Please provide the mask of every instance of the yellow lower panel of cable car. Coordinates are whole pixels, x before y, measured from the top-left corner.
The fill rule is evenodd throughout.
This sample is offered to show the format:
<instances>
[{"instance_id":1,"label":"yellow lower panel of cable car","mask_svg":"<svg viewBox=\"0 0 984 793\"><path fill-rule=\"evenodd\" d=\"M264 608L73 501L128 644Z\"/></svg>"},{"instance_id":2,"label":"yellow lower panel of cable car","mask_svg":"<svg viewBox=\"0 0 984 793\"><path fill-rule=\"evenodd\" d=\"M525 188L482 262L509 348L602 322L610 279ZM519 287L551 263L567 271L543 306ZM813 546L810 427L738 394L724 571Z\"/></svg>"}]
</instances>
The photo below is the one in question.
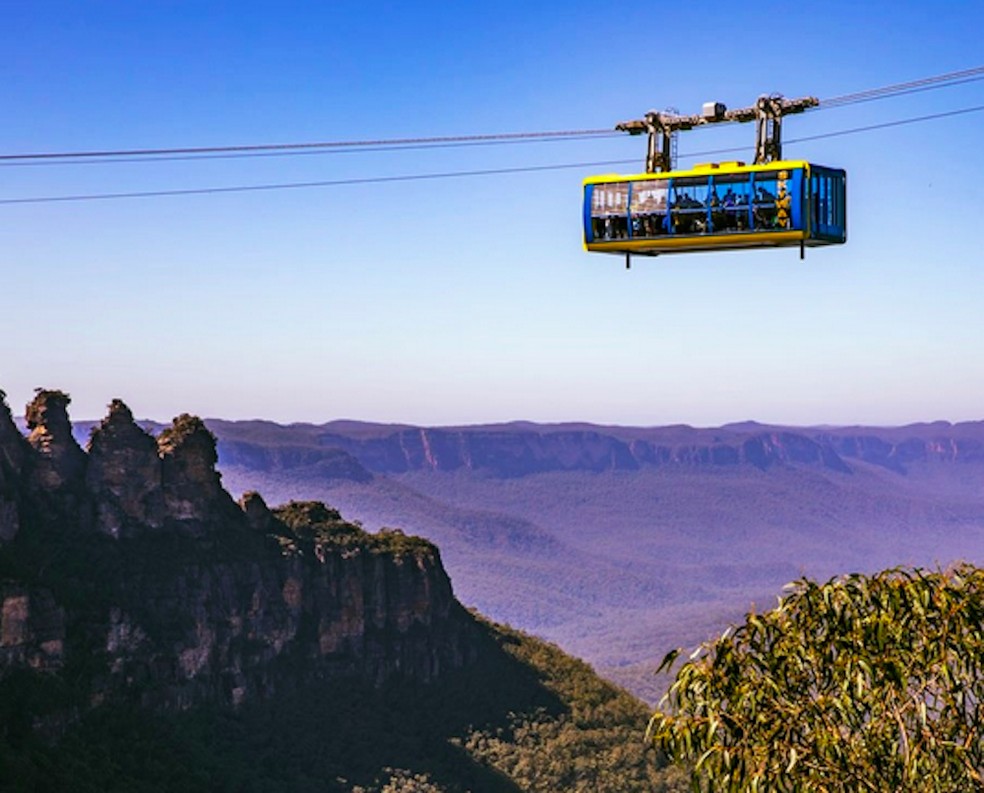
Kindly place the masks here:
<instances>
[{"instance_id":1,"label":"yellow lower panel of cable car","mask_svg":"<svg viewBox=\"0 0 984 793\"><path fill-rule=\"evenodd\" d=\"M631 253L642 255L713 250L798 246L802 243L809 247L830 243L821 240L809 239L805 231L798 230L736 233L715 235L709 234L696 236L682 235L669 235L657 238L600 240L584 244L587 251L617 254Z\"/></svg>"}]
</instances>

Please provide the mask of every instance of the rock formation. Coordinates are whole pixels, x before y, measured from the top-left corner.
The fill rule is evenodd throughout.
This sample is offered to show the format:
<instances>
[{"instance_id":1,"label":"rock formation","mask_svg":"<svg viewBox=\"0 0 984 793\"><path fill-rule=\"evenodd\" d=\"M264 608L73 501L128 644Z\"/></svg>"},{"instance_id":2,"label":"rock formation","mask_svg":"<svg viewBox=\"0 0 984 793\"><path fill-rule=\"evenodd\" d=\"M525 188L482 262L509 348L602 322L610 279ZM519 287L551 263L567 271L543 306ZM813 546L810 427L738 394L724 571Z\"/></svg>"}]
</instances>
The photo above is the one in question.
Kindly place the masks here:
<instances>
[{"instance_id":1,"label":"rock formation","mask_svg":"<svg viewBox=\"0 0 984 793\"><path fill-rule=\"evenodd\" d=\"M199 533L212 516L232 515L236 509L230 496L222 487L219 474L215 467L217 460L216 439L198 417L183 414L174 419L172 426L164 430L158 438L157 444L162 463L162 483L167 516L183 526L192 533Z\"/></svg>"},{"instance_id":2,"label":"rock formation","mask_svg":"<svg viewBox=\"0 0 984 793\"><path fill-rule=\"evenodd\" d=\"M62 494L79 489L84 478L86 456L73 437L67 411L70 397L62 391L38 389L34 400L27 406L25 416L30 433L27 439L37 454L32 459L32 471L35 486L42 491Z\"/></svg>"},{"instance_id":3,"label":"rock formation","mask_svg":"<svg viewBox=\"0 0 984 793\"><path fill-rule=\"evenodd\" d=\"M0 400L0 680L19 670L56 676L71 666L72 702L98 703L124 699L162 708L183 708L203 702L238 704L325 676L352 676L378 684L398 676L431 682L448 669L468 664L475 654L476 624L455 599L435 546L395 531L369 535L323 504L303 503L271 510L258 494L247 494L238 506L223 488L216 468L216 440L199 418L182 414L155 439L137 425L125 403L114 399L104 420L93 429L86 453L72 438L66 393L41 389L27 409L28 439L18 433L4 399Z\"/></svg>"},{"instance_id":4,"label":"rock formation","mask_svg":"<svg viewBox=\"0 0 984 793\"><path fill-rule=\"evenodd\" d=\"M142 530L158 529L164 524L165 504L162 477L162 464L156 440L136 424L128 407L121 400L112 400L107 417L92 432L88 446L88 463L86 486L94 501L96 510L96 524L99 530L113 537L129 536Z\"/></svg>"},{"instance_id":5,"label":"rock formation","mask_svg":"<svg viewBox=\"0 0 984 793\"><path fill-rule=\"evenodd\" d=\"M29 446L14 424L5 394L0 390L0 545L16 537L20 524L18 503L19 497L18 484L22 478L25 462L30 452Z\"/></svg>"}]
</instances>

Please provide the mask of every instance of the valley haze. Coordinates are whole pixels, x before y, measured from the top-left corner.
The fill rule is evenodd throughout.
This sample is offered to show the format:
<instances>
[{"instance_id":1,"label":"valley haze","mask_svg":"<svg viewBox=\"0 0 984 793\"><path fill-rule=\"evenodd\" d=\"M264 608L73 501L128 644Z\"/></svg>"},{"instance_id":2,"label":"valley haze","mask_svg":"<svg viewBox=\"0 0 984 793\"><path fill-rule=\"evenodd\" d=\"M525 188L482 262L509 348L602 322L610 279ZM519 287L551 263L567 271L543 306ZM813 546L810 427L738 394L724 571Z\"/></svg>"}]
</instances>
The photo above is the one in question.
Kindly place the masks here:
<instances>
[{"instance_id":1,"label":"valley haze","mask_svg":"<svg viewBox=\"0 0 984 793\"><path fill-rule=\"evenodd\" d=\"M536 633L592 663L603 674L652 702L666 685L652 673L665 651L709 639L752 608L770 609L785 584L801 576L824 578L847 572L871 572L900 564L932 567L984 559L984 422L934 422L895 427L788 427L745 422L715 428L602 426L583 423L541 424L530 422L437 428L343 420L317 425L206 419L216 437L224 486L235 495L256 489L272 504L297 499L322 499L370 530L394 526L437 543L459 599L494 619ZM87 434L87 422L76 422L76 433Z\"/></svg>"}]
</instances>

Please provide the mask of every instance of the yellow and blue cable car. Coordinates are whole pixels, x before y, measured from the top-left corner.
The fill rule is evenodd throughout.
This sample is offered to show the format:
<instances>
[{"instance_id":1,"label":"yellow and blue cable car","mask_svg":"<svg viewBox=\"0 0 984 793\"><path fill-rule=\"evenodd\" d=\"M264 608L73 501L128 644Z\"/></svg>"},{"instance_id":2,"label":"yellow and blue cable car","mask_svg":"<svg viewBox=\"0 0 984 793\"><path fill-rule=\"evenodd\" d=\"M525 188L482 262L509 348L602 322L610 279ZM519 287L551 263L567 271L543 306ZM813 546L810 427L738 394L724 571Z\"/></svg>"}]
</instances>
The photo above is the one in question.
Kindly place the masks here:
<instances>
[{"instance_id":1,"label":"yellow and blue cable car","mask_svg":"<svg viewBox=\"0 0 984 793\"><path fill-rule=\"evenodd\" d=\"M584 180L583 239L587 251L632 255L657 255L665 253L798 246L802 257L804 248L840 244L846 241L846 171L795 160L782 160L753 165L736 162L697 165L692 169L628 175L599 175Z\"/></svg>"}]
</instances>

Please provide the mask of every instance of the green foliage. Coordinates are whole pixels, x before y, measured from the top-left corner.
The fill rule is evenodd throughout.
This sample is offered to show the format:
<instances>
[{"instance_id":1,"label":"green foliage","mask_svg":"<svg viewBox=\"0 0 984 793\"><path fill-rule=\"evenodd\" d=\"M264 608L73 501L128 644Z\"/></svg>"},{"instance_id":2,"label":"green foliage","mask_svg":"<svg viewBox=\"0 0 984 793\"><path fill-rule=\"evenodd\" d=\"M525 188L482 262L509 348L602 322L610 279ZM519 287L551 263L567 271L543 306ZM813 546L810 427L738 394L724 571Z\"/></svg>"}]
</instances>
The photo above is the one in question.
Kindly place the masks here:
<instances>
[{"instance_id":1,"label":"green foliage","mask_svg":"<svg viewBox=\"0 0 984 793\"><path fill-rule=\"evenodd\" d=\"M204 446L207 450L209 462L213 464L217 461L217 455L215 450L217 442L215 435L210 431L199 417L184 413L174 418L172 424L161 431L157 438L158 448L162 454L172 453L186 443L196 441Z\"/></svg>"},{"instance_id":2,"label":"green foliage","mask_svg":"<svg viewBox=\"0 0 984 793\"><path fill-rule=\"evenodd\" d=\"M359 524L344 520L338 511L318 501L292 501L271 511L287 531L277 538L285 552L296 552L299 542L328 550L340 549L344 551L361 550L374 553L388 553L398 556L419 554L436 555L436 547L428 541L418 537L407 535L397 529L383 529L374 534L367 533Z\"/></svg>"},{"instance_id":3,"label":"green foliage","mask_svg":"<svg viewBox=\"0 0 984 793\"><path fill-rule=\"evenodd\" d=\"M471 731L463 742L468 751L504 773L525 791L665 791L684 791L683 775L673 769L664 769L643 739L642 727L646 718L645 706L624 691L598 678L589 665L564 653L554 645L532 639L516 631L497 627L494 634L499 645L523 666L537 671L540 684L566 706L558 711L541 708L510 714L505 728L491 729L487 726Z\"/></svg>"},{"instance_id":4,"label":"green foliage","mask_svg":"<svg viewBox=\"0 0 984 793\"><path fill-rule=\"evenodd\" d=\"M952 793L984 788L984 570L964 565L946 573L896 568L873 576L851 575L820 584L807 580L797 581L775 609L764 614L748 613L744 625L701 647L679 670L668 695L651 721L649 733L655 746L677 761L692 763L694 790L719 791L926 791ZM662 665L671 667L677 655L671 652Z\"/></svg>"}]
</instances>

